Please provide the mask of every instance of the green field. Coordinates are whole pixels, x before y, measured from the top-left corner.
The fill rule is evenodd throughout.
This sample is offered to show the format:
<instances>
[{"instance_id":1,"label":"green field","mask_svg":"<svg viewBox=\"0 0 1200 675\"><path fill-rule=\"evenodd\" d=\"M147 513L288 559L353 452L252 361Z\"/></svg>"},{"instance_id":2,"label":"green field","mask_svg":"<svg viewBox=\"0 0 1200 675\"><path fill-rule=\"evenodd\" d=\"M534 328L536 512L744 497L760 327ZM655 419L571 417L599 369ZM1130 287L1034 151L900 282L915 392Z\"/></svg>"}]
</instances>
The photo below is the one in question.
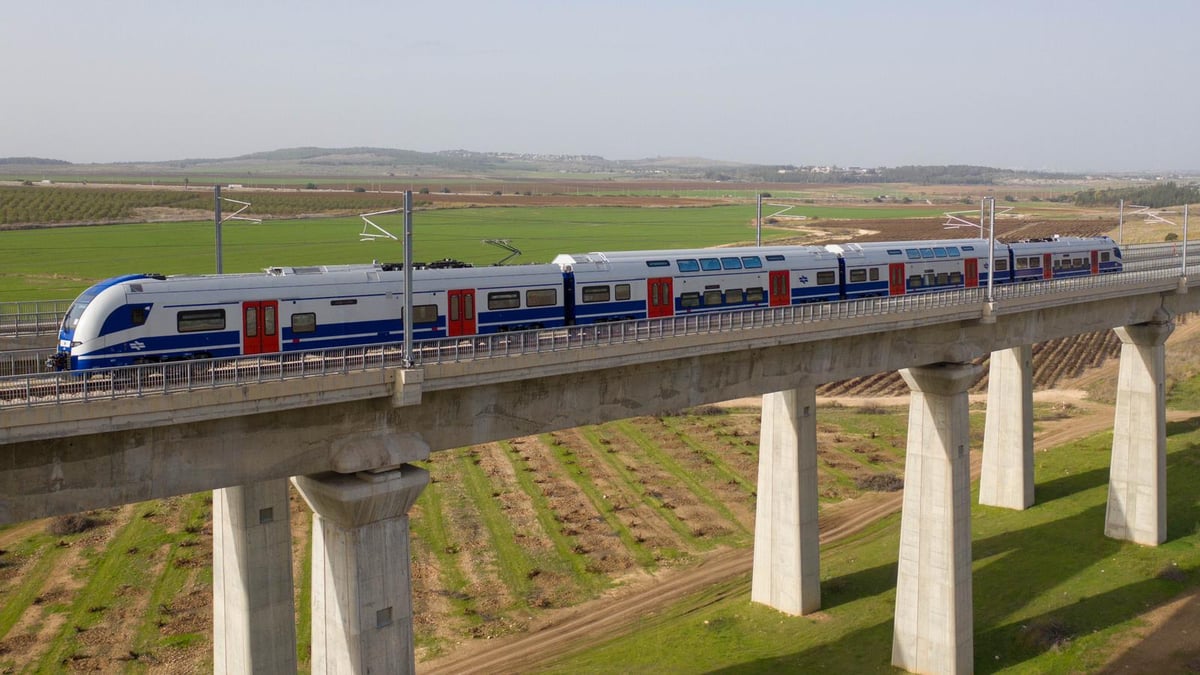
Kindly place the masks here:
<instances>
[{"instance_id":1,"label":"green field","mask_svg":"<svg viewBox=\"0 0 1200 675\"><path fill-rule=\"evenodd\" d=\"M414 259L424 261L451 257L478 265L493 264L508 254L482 242L486 239L508 239L524 253L510 263L548 262L558 253L603 250L624 250L710 246L755 240L753 206L722 206L701 208L473 208L420 211L414 214ZM0 301L70 298L97 280L131 272L204 273L215 271L215 229L212 222L175 222L7 231L0 232L0 246L5 264L0 268ZM403 260L401 243L393 240L359 241L363 223L358 217L282 220L253 224L231 221L222 226L224 272L251 272L270 266L359 263ZM397 214L372 219L399 237L402 220ZM783 237L786 231L764 227L764 239Z\"/></svg>"},{"instance_id":2,"label":"green field","mask_svg":"<svg viewBox=\"0 0 1200 675\"><path fill-rule=\"evenodd\" d=\"M1022 512L977 505L977 484L972 500L975 672L1050 673L1095 672L1112 654L1115 639L1140 625L1140 613L1195 588L1200 580L1200 507L1193 487L1200 482L1200 418L1168 425L1168 540L1162 546L1146 547L1107 538L1103 534L1111 443L1111 432L1036 455L1037 504ZM891 516L852 539L821 547L822 611L812 616L792 617L749 601L749 575L715 587L640 621L631 634L541 670L556 673L610 673L615 663L625 672L699 673L716 671L741 674L786 672L895 673L890 662L900 516Z\"/></svg>"}]
</instances>

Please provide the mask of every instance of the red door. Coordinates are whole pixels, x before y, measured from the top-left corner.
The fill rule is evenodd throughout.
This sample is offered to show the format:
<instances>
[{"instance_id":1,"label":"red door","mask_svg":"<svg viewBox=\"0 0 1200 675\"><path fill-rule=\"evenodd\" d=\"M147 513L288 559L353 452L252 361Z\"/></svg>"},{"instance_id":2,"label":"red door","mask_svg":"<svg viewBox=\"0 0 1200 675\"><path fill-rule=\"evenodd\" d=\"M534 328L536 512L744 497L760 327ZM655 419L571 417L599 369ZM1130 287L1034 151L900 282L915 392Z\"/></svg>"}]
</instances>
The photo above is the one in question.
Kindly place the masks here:
<instances>
[{"instance_id":1,"label":"red door","mask_svg":"<svg viewBox=\"0 0 1200 675\"><path fill-rule=\"evenodd\" d=\"M278 309L277 301L251 301L243 303L243 354L247 355L265 353L274 353L279 351L279 340L277 323Z\"/></svg>"},{"instance_id":2,"label":"red door","mask_svg":"<svg viewBox=\"0 0 1200 675\"><path fill-rule=\"evenodd\" d=\"M648 279L647 300L647 316L651 318L672 316L674 307L673 288L672 277Z\"/></svg>"},{"instance_id":3,"label":"red door","mask_svg":"<svg viewBox=\"0 0 1200 675\"><path fill-rule=\"evenodd\" d=\"M1052 258L1052 254L1046 253L1043 257L1043 278L1048 280L1053 277Z\"/></svg>"},{"instance_id":4,"label":"red door","mask_svg":"<svg viewBox=\"0 0 1200 675\"><path fill-rule=\"evenodd\" d=\"M769 306L786 306L790 304L791 298L788 270L778 270L769 272Z\"/></svg>"},{"instance_id":5,"label":"red door","mask_svg":"<svg viewBox=\"0 0 1200 675\"><path fill-rule=\"evenodd\" d=\"M891 263L889 266L889 295L895 296L900 295L904 295L906 290L905 281L905 263Z\"/></svg>"},{"instance_id":6,"label":"red door","mask_svg":"<svg viewBox=\"0 0 1200 675\"><path fill-rule=\"evenodd\" d=\"M448 290L448 315L447 328L449 336L472 335L476 333L475 295L474 289Z\"/></svg>"},{"instance_id":7,"label":"red door","mask_svg":"<svg viewBox=\"0 0 1200 675\"><path fill-rule=\"evenodd\" d=\"M978 259L972 258L964 259L964 282L966 288L977 288L979 283L978 266Z\"/></svg>"},{"instance_id":8,"label":"red door","mask_svg":"<svg viewBox=\"0 0 1200 675\"><path fill-rule=\"evenodd\" d=\"M1095 275L1099 274L1099 252L1094 250L1091 253L1091 274Z\"/></svg>"}]
</instances>

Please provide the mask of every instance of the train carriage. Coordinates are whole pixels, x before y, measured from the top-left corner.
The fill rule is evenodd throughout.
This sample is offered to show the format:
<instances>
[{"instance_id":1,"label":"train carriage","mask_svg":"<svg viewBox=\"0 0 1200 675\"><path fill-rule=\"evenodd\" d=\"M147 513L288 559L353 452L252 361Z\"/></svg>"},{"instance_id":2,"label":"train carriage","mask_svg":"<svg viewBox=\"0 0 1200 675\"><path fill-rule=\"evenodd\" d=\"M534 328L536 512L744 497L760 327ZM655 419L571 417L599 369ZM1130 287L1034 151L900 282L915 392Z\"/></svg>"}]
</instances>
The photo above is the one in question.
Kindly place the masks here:
<instances>
[{"instance_id":1,"label":"train carriage","mask_svg":"<svg viewBox=\"0 0 1200 675\"><path fill-rule=\"evenodd\" d=\"M825 246L829 250L837 254L841 263L845 289L844 297L848 299L888 295L901 295L977 287L980 282L980 260L986 263L988 242L981 239L957 239L936 241L870 242Z\"/></svg>"},{"instance_id":2,"label":"train carriage","mask_svg":"<svg viewBox=\"0 0 1200 675\"><path fill-rule=\"evenodd\" d=\"M1083 238L1054 236L1050 238L1007 243L1010 256L1011 279L1019 282L1024 281L1045 280L1102 274L1121 270L1121 255L1118 246L1108 237Z\"/></svg>"}]
</instances>

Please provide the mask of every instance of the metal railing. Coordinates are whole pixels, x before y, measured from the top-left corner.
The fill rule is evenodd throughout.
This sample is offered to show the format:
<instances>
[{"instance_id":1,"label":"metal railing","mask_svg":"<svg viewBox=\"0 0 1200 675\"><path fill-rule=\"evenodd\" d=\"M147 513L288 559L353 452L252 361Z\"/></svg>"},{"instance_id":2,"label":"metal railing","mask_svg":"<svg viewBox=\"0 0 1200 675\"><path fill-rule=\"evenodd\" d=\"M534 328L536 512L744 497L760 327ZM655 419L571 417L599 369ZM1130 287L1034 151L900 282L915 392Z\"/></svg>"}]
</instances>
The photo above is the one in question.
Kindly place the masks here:
<instances>
[{"instance_id":1,"label":"metal railing","mask_svg":"<svg viewBox=\"0 0 1200 675\"><path fill-rule=\"evenodd\" d=\"M937 308L959 307L982 316L987 289L974 289L736 311L722 311L572 327L419 341L414 346L413 361L416 366L530 355L676 338L684 336L802 325L882 315L909 315ZM357 347L154 364L66 373L16 372L34 356L13 358L12 374L0 376L0 409L82 402L207 389L404 366L404 357L400 342ZM1073 293L1103 291L1104 296L1113 296L1123 285L1138 293L1137 284L1176 278L1181 270L1175 267L1059 280L1000 285L994 288L994 299L1000 308L1005 300Z\"/></svg>"},{"instance_id":2,"label":"metal railing","mask_svg":"<svg viewBox=\"0 0 1200 675\"><path fill-rule=\"evenodd\" d=\"M65 314L74 300L47 300L36 301L0 302L0 337L15 337L56 334Z\"/></svg>"}]
</instances>

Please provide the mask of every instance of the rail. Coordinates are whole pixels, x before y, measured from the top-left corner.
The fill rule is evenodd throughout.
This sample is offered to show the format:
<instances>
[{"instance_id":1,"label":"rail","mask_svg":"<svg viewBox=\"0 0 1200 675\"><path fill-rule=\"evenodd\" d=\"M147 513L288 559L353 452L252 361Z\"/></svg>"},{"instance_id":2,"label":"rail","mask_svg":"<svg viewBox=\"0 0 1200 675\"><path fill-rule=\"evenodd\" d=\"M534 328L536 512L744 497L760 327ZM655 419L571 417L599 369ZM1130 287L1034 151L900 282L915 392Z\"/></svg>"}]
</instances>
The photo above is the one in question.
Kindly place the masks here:
<instances>
[{"instance_id":1,"label":"rail","mask_svg":"<svg viewBox=\"0 0 1200 675\"><path fill-rule=\"evenodd\" d=\"M525 355L676 338L680 336L809 324L888 314L918 313L931 308L977 305L982 317L987 291L983 288L738 311L724 311L562 328L421 341L414 344L413 365L418 366ZM0 376L0 409L81 402L182 392L405 366L401 343L389 343L357 347L153 364L79 372L51 373L32 372ZM994 287L996 305L1016 299L1102 289L1110 295L1122 286L1177 278L1180 270L1176 267L1059 280L1009 284Z\"/></svg>"},{"instance_id":2,"label":"rail","mask_svg":"<svg viewBox=\"0 0 1200 675\"><path fill-rule=\"evenodd\" d=\"M47 300L38 301L0 302L0 337L17 337L56 334L65 314L74 300Z\"/></svg>"}]
</instances>

